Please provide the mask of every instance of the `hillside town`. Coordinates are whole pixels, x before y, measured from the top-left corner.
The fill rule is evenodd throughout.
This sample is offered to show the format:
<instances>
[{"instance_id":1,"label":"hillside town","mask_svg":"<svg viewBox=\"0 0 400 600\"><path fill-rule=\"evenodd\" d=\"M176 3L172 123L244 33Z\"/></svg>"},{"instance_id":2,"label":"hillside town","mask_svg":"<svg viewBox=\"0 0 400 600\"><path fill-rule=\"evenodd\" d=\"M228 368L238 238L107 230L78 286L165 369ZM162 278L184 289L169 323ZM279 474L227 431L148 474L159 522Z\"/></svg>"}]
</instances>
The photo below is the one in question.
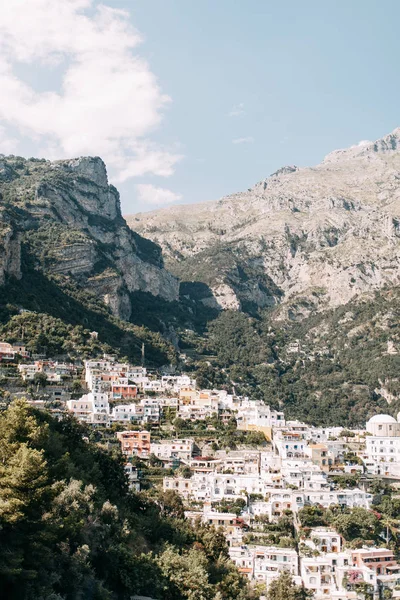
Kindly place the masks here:
<instances>
[{"instance_id":1,"label":"hillside town","mask_svg":"<svg viewBox=\"0 0 400 600\"><path fill-rule=\"evenodd\" d=\"M79 365L39 358L32 360L24 347L1 343L0 348L0 368L2 375L9 373L11 363L29 392L24 394L33 406L50 409L59 419L69 413L96 433L103 432L101 441L119 447L126 463L125 470L131 489L138 492L151 486L159 486L167 494L177 494L183 502L186 518L212 525L224 532L229 548L229 556L243 575L253 582L267 587L284 571L290 572L295 583L310 591L316 600L354 600L368 589L374 598L400 597L400 564L396 556L392 528L377 544L351 543L339 528L324 524L324 515L339 509L345 514L375 514L374 482L383 481L395 491L400 483L400 420L385 414L377 414L369 419L364 429L348 430L339 427L323 428L285 419L284 413L256 400L231 394L222 389L200 389L189 373L151 373L144 367L121 362L112 356L90 359ZM16 354L21 359L14 364Z\"/></svg>"}]
</instances>

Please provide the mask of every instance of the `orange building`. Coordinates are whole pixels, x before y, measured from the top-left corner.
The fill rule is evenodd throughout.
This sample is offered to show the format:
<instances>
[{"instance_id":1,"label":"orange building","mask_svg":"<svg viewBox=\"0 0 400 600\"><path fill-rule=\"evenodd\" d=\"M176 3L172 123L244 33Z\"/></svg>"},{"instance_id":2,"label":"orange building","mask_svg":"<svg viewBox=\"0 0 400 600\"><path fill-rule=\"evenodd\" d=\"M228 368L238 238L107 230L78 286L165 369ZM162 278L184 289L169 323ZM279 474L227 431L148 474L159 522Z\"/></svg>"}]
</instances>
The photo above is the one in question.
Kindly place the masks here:
<instances>
[{"instance_id":1,"label":"orange building","mask_svg":"<svg viewBox=\"0 0 400 600\"><path fill-rule=\"evenodd\" d=\"M124 385L125 384L112 384L112 391L113 399L126 399L128 400L136 398L137 394L137 386L128 384Z\"/></svg>"},{"instance_id":2,"label":"orange building","mask_svg":"<svg viewBox=\"0 0 400 600\"><path fill-rule=\"evenodd\" d=\"M394 570L397 570L399 566L392 551L387 549L361 549L352 551L353 567L367 567L375 571L376 575L387 575L392 574Z\"/></svg>"},{"instance_id":3,"label":"orange building","mask_svg":"<svg viewBox=\"0 0 400 600\"><path fill-rule=\"evenodd\" d=\"M122 453L126 456L136 456L144 458L150 456L150 442L151 434L147 431L126 431L122 432L117 432L117 437L120 442Z\"/></svg>"}]
</instances>

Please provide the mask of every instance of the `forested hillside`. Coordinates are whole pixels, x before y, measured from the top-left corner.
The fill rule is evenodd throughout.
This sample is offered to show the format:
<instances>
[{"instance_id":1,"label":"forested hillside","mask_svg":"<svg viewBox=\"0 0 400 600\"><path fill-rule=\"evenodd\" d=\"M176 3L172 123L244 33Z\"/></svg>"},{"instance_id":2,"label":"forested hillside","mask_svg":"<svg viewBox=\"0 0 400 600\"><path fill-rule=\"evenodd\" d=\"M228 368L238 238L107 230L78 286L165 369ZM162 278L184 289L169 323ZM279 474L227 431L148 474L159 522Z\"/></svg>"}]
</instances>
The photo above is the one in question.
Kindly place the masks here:
<instances>
[{"instance_id":1,"label":"forested hillside","mask_svg":"<svg viewBox=\"0 0 400 600\"><path fill-rule=\"evenodd\" d=\"M204 385L222 384L230 389L263 399L273 406L283 408L288 416L303 419L310 423L335 425L344 424L356 426L363 424L368 417L380 411L396 414L400 408L400 383L399 379L400 361L400 289L390 288L355 300L339 308L315 315L300 322L278 321L274 318L274 312L266 311L257 319L235 311L226 311L209 324L206 336L201 338L192 335L191 340L201 355L195 363L198 379Z\"/></svg>"},{"instance_id":2,"label":"forested hillside","mask_svg":"<svg viewBox=\"0 0 400 600\"><path fill-rule=\"evenodd\" d=\"M82 358L109 352L128 357L131 361L138 361L141 355L141 345L145 342L148 365L155 366L176 362L176 350L160 333L138 325L134 325L113 315L108 307L91 291L82 289L67 277L46 274L29 266L29 254L22 263L23 275L21 279L9 277L4 285L0 287L0 340L11 342L23 341L29 350L35 353L45 352L49 356L67 355L71 358ZM93 331L98 332L97 340L89 335Z\"/></svg>"},{"instance_id":3,"label":"forested hillside","mask_svg":"<svg viewBox=\"0 0 400 600\"><path fill-rule=\"evenodd\" d=\"M61 421L27 406L23 401L17 401L0 414L0 597L9 600L129 600L135 593L163 600L251 600L252 596L245 582L229 560L224 536L213 528L203 525L192 526L184 519L182 501L173 493L154 492L153 497L129 492L121 454L112 455L85 439L85 430L74 419L66 417Z\"/></svg>"}]
</instances>

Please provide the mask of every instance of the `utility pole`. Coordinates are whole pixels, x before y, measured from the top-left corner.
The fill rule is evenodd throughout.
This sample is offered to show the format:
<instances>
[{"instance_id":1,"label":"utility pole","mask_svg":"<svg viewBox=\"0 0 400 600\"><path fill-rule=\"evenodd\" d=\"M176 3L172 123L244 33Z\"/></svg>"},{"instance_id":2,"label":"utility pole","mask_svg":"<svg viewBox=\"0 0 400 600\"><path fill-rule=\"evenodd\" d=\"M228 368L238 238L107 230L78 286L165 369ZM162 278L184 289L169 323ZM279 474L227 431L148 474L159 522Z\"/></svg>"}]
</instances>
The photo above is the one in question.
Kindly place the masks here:
<instances>
[{"instance_id":1,"label":"utility pole","mask_svg":"<svg viewBox=\"0 0 400 600\"><path fill-rule=\"evenodd\" d=\"M142 367L146 366L145 365L145 345L146 344L142 343L141 353L142 359Z\"/></svg>"}]
</instances>

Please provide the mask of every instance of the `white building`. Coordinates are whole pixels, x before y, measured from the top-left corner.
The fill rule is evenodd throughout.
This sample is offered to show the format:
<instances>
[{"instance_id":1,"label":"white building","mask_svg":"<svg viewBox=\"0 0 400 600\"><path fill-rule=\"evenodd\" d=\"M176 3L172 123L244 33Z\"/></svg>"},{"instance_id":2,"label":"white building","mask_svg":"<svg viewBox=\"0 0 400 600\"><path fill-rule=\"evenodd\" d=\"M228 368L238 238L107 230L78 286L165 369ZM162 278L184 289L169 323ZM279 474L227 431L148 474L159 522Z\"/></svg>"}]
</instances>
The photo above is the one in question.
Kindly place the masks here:
<instances>
[{"instance_id":1,"label":"white building","mask_svg":"<svg viewBox=\"0 0 400 600\"><path fill-rule=\"evenodd\" d=\"M187 479L183 477L164 477L163 482L163 491L171 490L175 491L180 495L185 498L190 498L192 491L192 479Z\"/></svg>"},{"instance_id":2,"label":"white building","mask_svg":"<svg viewBox=\"0 0 400 600\"><path fill-rule=\"evenodd\" d=\"M161 440L158 442L151 443L150 450L151 453L161 460L168 460L172 458L177 458L181 460L189 461L192 455L194 443L192 439L176 439L174 440Z\"/></svg>"},{"instance_id":3,"label":"white building","mask_svg":"<svg viewBox=\"0 0 400 600\"><path fill-rule=\"evenodd\" d=\"M298 557L295 549L288 548L270 547L257 546L252 548L254 559L254 579L260 582L264 582L268 588L271 582L280 575L281 572L286 571L290 573L295 577L298 573Z\"/></svg>"},{"instance_id":4,"label":"white building","mask_svg":"<svg viewBox=\"0 0 400 600\"><path fill-rule=\"evenodd\" d=\"M296 460L290 459L283 459L281 467L282 482L286 485L295 486L300 489L309 489L314 490L329 489L326 476L317 465L313 463L310 459L300 459Z\"/></svg>"},{"instance_id":5,"label":"white building","mask_svg":"<svg viewBox=\"0 0 400 600\"><path fill-rule=\"evenodd\" d=\"M297 581L298 569L298 558L296 550L291 548L283 548L271 546L242 546L229 548L229 554L231 559L241 573L249 579L254 579L259 582L265 583L268 588L272 580L278 577L282 571L286 571L292 574L296 582L301 583Z\"/></svg>"},{"instance_id":6,"label":"white building","mask_svg":"<svg viewBox=\"0 0 400 600\"><path fill-rule=\"evenodd\" d=\"M400 423L390 415L379 414L373 417L367 422L366 427L367 431L370 435L366 435L366 441L365 464L368 472L374 475L400 476Z\"/></svg>"},{"instance_id":7,"label":"white building","mask_svg":"<svg viewBox=\"0 0 400 600\"><path fill-rule=\"evenodd\" d=\"M110 420L110 412L108 398L107 394L89 392L88 394L82 396L80 399L67 401L67 407L70 412L72 412L77 419L83 422L95 424L108 424Z\"/></svg>"},{"instance_id":8,"label":"white building","mask_svg":"<svg viewBox=\"0 0 400 600\"><path fill-rule=\"evenodd\" d=\"M270 428L275 427L281 427L285 425L285 418L283 412L273 410L267 405L261 402L248 400L247 402L242 402L238 409L237 420L237 424L238 428L243 430L260 427Z\"/></svg>"},{"instance_id":9,"label":"white building","mask_svg":"<svg viewBox=\"0 0 400 600\"><path fill-rule=\"evenodd\" d=\"M300 570L303 583L305 588L312 591L316 600L331 600L332 593L341 590L344 594L345 591L342 586L342 582L345 574L352 564L351 551L336 553L326 553L313 557L300 557Z\"/></svg>"},{"instance_id":10,"label":"white building","mask_svg":"<svg viewBox=\"0 0 400 600\"><path fill-rule=\"evenodd\" d=\"M116 405L113 407L111 417L113 421L120 422L138 422L142 421L143 414L143 410L141 410L137 404L131 403L133 404L128 404Z\"/></svg>"},{"instance_id":11,"label":"white building","mask_svg":"<svg viewBox=\"0 0 400 600\"><path fill-rule=\"evenodd\" d=\"M336 553L341 551L342 547L342 543L341 536L333 528L327 527L313 527L309 533L309 537L304 540L304 543L314 550L324 553Z\"/></svg>"},{"instance_id":12,"label":"white building","mask_svg":"<svg viewBox=\"0 0 400 600\"><path fill-rule=\"evenodd\" d=\"M232 451L228 452L224 451L216 451L215 456L220 461L216 468L217 472L245 475L243 474L252 475L260 475L261 459L261 453L258 451L249 451L243 450L241 451Z\"/></svg>"},{"instance_id":13,"label":"white building","mask_svg":"<svg viewBox=\"0 0 400 600\"><path fill-rule=\"evenodd\" d=\"M297 458L304 458L306 454L307 443L303 436L303 433L298 431L293 431L290 429L285 428L282 430L274 431L274 436L273 440L277 451L282 459Z\"/></svg>"}]
</instances>

